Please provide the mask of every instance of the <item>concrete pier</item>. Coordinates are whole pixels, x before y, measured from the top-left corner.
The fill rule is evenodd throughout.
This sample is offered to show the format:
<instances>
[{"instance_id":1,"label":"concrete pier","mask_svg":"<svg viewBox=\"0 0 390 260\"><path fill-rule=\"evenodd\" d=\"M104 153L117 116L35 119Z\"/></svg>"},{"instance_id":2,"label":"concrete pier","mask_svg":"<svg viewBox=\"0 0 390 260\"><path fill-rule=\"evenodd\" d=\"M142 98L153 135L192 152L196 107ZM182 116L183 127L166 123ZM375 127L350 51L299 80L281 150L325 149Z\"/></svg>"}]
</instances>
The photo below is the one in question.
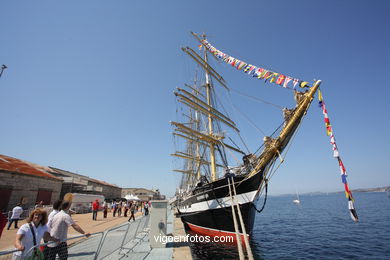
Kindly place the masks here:
<instances>
[{"instance_id":1,"label":"concrete pier","mask_svg":"<svg viewBox=\"0 0 390 260\"><path fill-rule=\"evenodd\" d=\"M173 255L172 259L177 260L185 259L188 260L192 259L191 249L187 243L183 243L178 245L173 249ZM173 214L173 228L174 226L173 235L176 236L186 236L184 225L179 217L175 217Z\"/></svg>"},{"instance_id":2,"label":"concrete pier","mask_svg":"<svg viewBox=\"0 0 390 260\"><path fill-rule=\"evenodd\" d=\"M133 238L128 240L119 249L116 241L122 241L122 237L127 235L126 230L127 225L123 224L127 222L127 218L121 217L115 218L111 217L107 219L100 219L102 215L98 216L98 221L91 221L91 214L81 214L72 216L84 229L90 232L105 231L104 234L109 234L102 244L102 246L99 252L98 259L135 259L139 260L174 259L180 259L191 260L192 258L190 247L187 242L167 242L165 247L159 248L151 248L150 243L150 239L154 239L149 237L150 225L145 224L145 228L139 230ZM83 239L74 244L70 241L68 242L69 246L69 259L90 259L99 247L100 236L92 239ZM167 216L167 238L177 238L181 237L182 241L186 236L184 226L180 219L175 216L173 210L169 209ZM5 235L9 238L8 243L3 242L3 249L11 249L16 230L12 230L12 234ZM143 218L139 212L136 219L139 221ZM76 235L72 230L68 238ZM137 226L137 221L132 225ZM8 254L5 259L10 259ZM154 214L152 208L150 214Z\"/></svg>"},{"instance_id":3,"label":"concrete pier","mask_svg":"<svg viewBox=\"0 0 390 260\"><path fill-rule=\"evenodd\" d=\"M165 248L151 248L150 243L149 230L145 231L137 236L137 241L132 241L125 247L133 249L128 252L122 251L122 255L119 259L139 259L152 260L161 259L192 260L191 250L187 242L168 242ZM180 235L183 239L186 235L183 223L182 223L180 218L175 217L173 210L168 210L167 223L167 236L179 237ZM118 252L114 252L109 259L118 259ZM132 246L136 243L139 243L135 246ZM151 210L151 214L153 214L153 210Z\"/></svg>"}]
</instances>

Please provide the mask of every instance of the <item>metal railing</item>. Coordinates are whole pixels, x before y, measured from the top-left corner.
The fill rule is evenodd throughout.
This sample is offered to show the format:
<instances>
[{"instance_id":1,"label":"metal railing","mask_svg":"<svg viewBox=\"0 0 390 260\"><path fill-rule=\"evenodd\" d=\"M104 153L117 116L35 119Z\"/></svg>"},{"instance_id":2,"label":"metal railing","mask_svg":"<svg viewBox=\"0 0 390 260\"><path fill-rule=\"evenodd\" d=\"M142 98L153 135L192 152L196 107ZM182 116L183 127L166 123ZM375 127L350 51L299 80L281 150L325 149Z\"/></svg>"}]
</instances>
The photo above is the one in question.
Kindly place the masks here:
<instances>
[{"instance_id":1,"label":"metal railing","mask_svg":"<svg viewBox=\"0 0 390 260\"><path fill-rule=\"evenodd\" d=\"M95 259L96 252L104 235L104 232L97 232L91 234L88 238L84 235L81 235L69 238L65 240L67 247L66 253L68 258L87 259ZM38 250L42 251L45 258L50 258L55 259L57 254L60 255L63 253L64 247L53 242L44 243L31 248L22 256L25 258L30 256L33 254L34 250Z\"/></svg>"},{"instance_id":2,"label":"metal railing","mask_svg":"<svg viewBox=\"0 0 390 260\"><path fill-rule=\"evenodd\" d=\"M2 251L0 253L0 260L9 260L13 259L13 254L19 251L15 249L16 250Z\"/></svg>"},{"instance_id":3,"label":"metal railing","mask_svg":"<svg viewBox=\"0 0 390 260\"><path fill-rule=\"evenodd\" d=\"M68 238L66 241L67 245L67 255L69 259L103 259L117 252L118 256L126 255L134 249L148 233L142 234L142 232L146 231L149 224L149 215L137 218L135 221L126 223L109 229L104 232L99 232L91 234L88 238L84 235L77 236ZM39 250L43 252L39 253L46 258L53 259L53 255L62 254L64 253L64 248L60 246L53 247L54 243L50 242L48 243L44 243L31 248L25 252L22 253L21 259L26 259L33 254L34 250ZM0 252L0 260L4 260L13 259L13 254L19 251L17 250Z\"/></svg>"},{"instance_id":4,"label":"metal railing","mask_svg":"<svg viewBox=\"0 0 390 260\"><path fill-rule=\"evenodd\" d=\"M149 221L150 219L149 214L148 216L141 218L139 223L135 232L128 233L123 240L122 244L118 253L120 255L122 255L128 257L128 253L133 251L133 250L142 240L146 235L148 233L140 234L143 232L148 231Z\"/></svg>"},{"instance_id":5,"label":"metal railing","mask_svg":"<svg viewBox=\"0 0 390 260\"><path fill-rule=\"evenodd\" d=\"M101 245L96 255L98 257L95 259L102 259L112 254L118 250L118 255L126 255L125 250L130 250L133 248L128 248L127 246L131 241L136 239L137 234L142 231L146 228L149 222L149 215L147 216L141 217L132 222L127 223L123 225L110 229L106 232L104 237L102 240ZM140 243L138 241L136 244Z\"/></svg>"}]
</instances>

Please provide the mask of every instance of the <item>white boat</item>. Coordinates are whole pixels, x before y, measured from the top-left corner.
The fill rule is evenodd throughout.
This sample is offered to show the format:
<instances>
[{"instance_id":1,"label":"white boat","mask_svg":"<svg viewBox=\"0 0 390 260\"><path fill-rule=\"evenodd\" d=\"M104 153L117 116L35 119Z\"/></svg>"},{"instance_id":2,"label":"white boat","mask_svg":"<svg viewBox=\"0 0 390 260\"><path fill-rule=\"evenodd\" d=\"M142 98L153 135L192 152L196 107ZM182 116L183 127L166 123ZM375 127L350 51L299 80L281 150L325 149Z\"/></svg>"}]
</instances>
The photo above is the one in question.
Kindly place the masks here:
<instances>
[{"instance_id":1,"label":"white boat","mask_svg":"<svg viewBox=\"0 0 390 260\"><path fill-rule=\"evenodd\" d=\"M101 205L104 202L105 198L103 195L88 194L74 193L69 193L65 194L64 199L66 201L70 201L72 202L71 206L71 210L77 213L82 213L91 212L92 210L92 203L96 200L98 200Z\"/></svg>"},{"instance_id":2,"label":"white boat","mask_svg":"<svg viewBox=\"0 0 390 260\"><path fill-rule=\"evenodd\" d=\"M300 204L300 201L299 196L297 191L296 194L297 198L293 200L293 203L298 204Z\"/></svg>"}]
</instances>

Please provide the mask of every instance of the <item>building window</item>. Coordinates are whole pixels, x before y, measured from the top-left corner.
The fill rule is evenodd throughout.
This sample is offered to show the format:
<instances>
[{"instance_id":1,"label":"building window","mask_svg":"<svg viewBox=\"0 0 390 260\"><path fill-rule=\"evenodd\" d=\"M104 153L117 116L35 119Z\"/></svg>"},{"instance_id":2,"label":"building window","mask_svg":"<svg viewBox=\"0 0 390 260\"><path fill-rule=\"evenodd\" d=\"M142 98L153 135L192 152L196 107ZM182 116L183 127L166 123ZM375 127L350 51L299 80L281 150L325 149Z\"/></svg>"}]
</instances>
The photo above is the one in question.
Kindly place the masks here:
<instances>
[{"instance_id":1,"label":"building window","mask_svg":"<svg viewBox=\"0 0 390 260\"><path fill-rule=\"evenodd\" d=\"M37 198L36 199L36 203L40 203L38 202L43 201L44 206L45 205L47 205L51 204L51 201L52 191L44 190L40 190L42 189L38 190Z\"/></svg>"},{"instance_id":2,"label":"building window","mask_svg":"<svg viewBox=\"0 0 390 260\"><path fill-rule=\"evenodd\" d=\"M8 206L12 191L11 189L0 188L0 211L6 211L8 207Z\"/></svg>"}]
</instances>

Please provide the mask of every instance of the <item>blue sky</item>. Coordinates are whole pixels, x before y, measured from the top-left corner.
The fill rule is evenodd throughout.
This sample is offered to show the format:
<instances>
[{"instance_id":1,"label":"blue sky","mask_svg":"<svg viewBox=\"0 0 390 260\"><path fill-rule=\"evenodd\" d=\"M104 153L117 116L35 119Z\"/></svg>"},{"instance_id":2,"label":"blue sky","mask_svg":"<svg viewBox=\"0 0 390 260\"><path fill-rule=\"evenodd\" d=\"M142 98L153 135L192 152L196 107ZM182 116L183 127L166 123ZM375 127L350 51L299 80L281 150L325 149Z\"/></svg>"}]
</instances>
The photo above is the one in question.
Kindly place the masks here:
<instances>
[{"instance_id":1,"label":"blue sky","mask_svg":"<svg viewBox=\"0 0 390 260\"><path fill-rule=\"evenodd\" d=\"M179 180L179 174L171 172L175 161L168 155L174 151L169 121L175 120L176 104L172 93L175 88L191 81L194 64L179 48L183 46L197 47L197 43L189 32L207 33L209 41L217 48L236 58L305 80L321 79L323 94L341 155L349 176L350 189L390 185L387 162L389 123L387 119L390 111L387 104L390 91L386 77L390 68L390 32L389 1L222 1L73 1L3 1L0 10L1 31L0 46L0 63L9 66L0 80L0 107L2 114L0 133L0 153L46 166L52 166L86 175L125 187L159 188L164 194L172 195ZM318 191L337 191L343 189L337 162L332 156L331 146L325 132L321 110L313 103L290 149L285 162L270 183L270 194ZM291 92L250 77L222 63L215 66L233 89L283 105L293 105ZM264 105L238 99L236 105L246 111L257 124L269 134L280 122L281 116L274 116L274 112L262 112ZM242 132L253 151L261 145L262 135L249 127L244 127Z\"/></svg>"}]
</instances>

